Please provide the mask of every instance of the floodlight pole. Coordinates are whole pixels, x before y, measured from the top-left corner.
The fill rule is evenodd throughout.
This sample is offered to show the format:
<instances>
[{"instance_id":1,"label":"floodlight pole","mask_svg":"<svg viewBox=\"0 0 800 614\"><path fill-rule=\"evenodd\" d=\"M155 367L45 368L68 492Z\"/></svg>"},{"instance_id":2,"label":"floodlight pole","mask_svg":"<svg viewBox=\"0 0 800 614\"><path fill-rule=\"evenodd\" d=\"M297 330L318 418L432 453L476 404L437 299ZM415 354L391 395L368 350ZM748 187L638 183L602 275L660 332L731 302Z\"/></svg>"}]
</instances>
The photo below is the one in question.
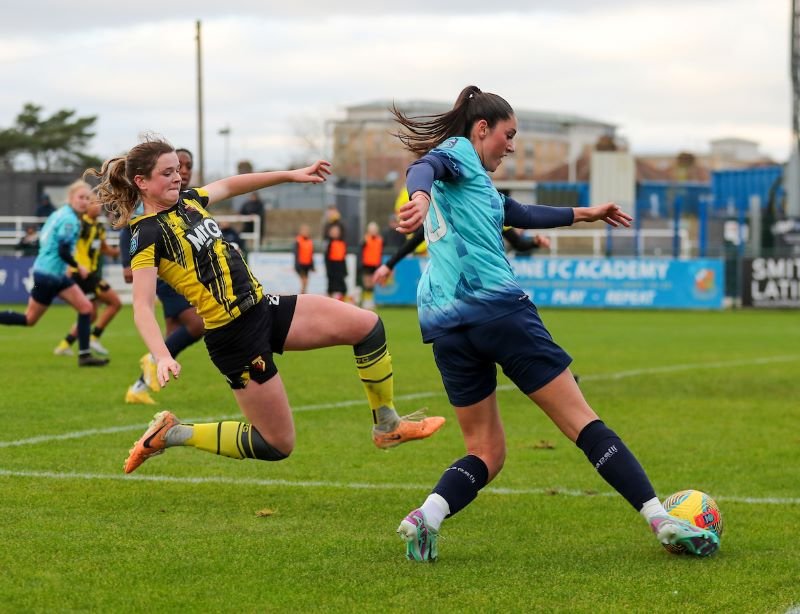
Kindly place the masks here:
<instances>
[{"instance_id":1,"label":"floodlight pole","mask_svg":"<svg viewBox=\"0 0 800 614\"><path fill-rule=\"evenodd\" d=\"M786 166L783 180L786 197L786 214L791 217L800 217L800 0L793 0L790 30L790 60L789 64L792 87L792 145L789 160Z\"/></svg>"},{"instance_id":2,"label":"floodlight pole","mask_svg":"<svg viewBox=\"0 0 800 614\"><path fill-rule=\"evenodd\" d=\"M205 185L204 170L204 147L203 116L202 66L201 22L202 21L196 20L196 57L197 79L197 112L198 124L197 128L198 134L198 150L197 179L199 185Z\"/></svg>"}]
</instances>

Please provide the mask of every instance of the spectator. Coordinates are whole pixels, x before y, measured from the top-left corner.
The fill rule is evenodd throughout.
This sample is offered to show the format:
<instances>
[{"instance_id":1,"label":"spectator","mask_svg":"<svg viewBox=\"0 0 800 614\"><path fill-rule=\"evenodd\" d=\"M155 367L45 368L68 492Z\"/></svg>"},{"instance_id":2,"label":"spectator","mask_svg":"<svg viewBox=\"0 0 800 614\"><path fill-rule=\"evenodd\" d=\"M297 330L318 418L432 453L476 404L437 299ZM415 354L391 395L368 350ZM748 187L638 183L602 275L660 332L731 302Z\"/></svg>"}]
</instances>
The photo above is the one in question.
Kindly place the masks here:
<instances>
[{"instance_id":1,"label":"spectator","mask_svg":"<svg viewBox=\"0 0 800 614\"><path fill-rule=\"evenodd\" d=\"M219 226L223 239L234 249L240 253L245 261L247 261L247 252L245 244L238 231L234 228L230 222L220 222Z\"/></svg>"},{"instance_id":2,"label":"spectator","mask_svg":"<svg viewBox=\"0 0 800 614\"><path fill-rule=\"evenodd\" d=\"M328 283L328 296L340 300L345 300L347 296L347 287L346 283L347 269L346 261L347 247L346 243L342 237L340 226L332 225L328 232L328 241L325 258Z\"/></svg>"},{"instance_id":3,"label":"spectator","mask_svg":"<svg viewBox=\"0 0 800 614\"><path fill-rule=\"evenodd\" d=\"M35 214L37 217L46 218L50 216L56 210L50 199L49 195L47 193L43 193L40 197L39 204L36 209Z\"/></svg>"},{"instance_id":4,"label":"spectator","mask_svg":"<svg viewBox=\"0 0 800 614\"><path fill-rule=\"evenodd\" d=\"M39 249L39 239L38 230L35 225L27 225L25 228L25 234L16 245L16 249L23 256L37 256Z\"/></svg>"},{"instance_id":5,"label":"spectator","mask_svg":"<svg viewBox=\"0 0 800 614\"><path fill-rule=\"evenodd\" d=\"M341 220L341 214L335 204L331 204L327 206L323 216L322 224L323 222L322 237L324 241L330 240L330 232L331 228L336 227L339 229L338 238L344 239L346 235L344 226Z\"/></svg>"},{"instance_id":6,"label":"spectator","mask_svg":"<svg viewBox=\"0 0 800 614\"><path fill-rule=\"evenodd\" d=\"M313 260L314 248L313 241L310 237L310 229L308 224L301 224L298 231L295 241L294 252L294 267L300 279L301 285L299 294L303 294L307 293L308 279L309 272L314 271L314 258Z\"/></svg>"},{"instance_id":7,"label":"spectator","mask_svg":"<svg viewBox=\"0 0 800 614\"><path fill-rule=\"evenodd\" d=\"M242 206L240 213L243 215L256 215L259 217L261 229L261 235L264 235L264 204L257 192L251 192L248 198ZM248 221L243 224L242 231L246 233L251 233L255 231L255 225L253 221ZM261 236L256 237L256 242L259 246L261 242Z\"/></svg>"},{"instance_id":8,"label":"spectator","mask_svg":"<svg viewBox=\"0 0 800 614\"><path fill-rule=\"evenodd\" d=\"M367 309L375 309L373 273L382 265L383 251L383 242L378 224L374 222L370 222L367 226L366 232L361 243L360 258L360 281L362 289L361 306Z\"/></svg>"}]
</instances>

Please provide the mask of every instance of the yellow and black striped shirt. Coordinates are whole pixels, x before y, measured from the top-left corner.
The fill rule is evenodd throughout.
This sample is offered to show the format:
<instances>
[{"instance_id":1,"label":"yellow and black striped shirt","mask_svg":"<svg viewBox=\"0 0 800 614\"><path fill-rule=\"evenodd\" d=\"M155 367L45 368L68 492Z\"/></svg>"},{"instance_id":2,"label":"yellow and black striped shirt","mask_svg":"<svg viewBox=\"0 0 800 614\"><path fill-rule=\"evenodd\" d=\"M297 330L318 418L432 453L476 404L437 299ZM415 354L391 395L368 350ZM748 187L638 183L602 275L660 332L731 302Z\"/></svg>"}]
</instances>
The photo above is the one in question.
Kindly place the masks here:
<instances>
[{"instance_id":1,"label":"yellow and black striped shirt","mask_svg":"<svg viewBox=\"0 0 800 614\"><path fill-rule=\"evenodd\" d=\"M102 223L96 218L92 218L87 215L83 215L81 219L81 226L78 239L76 243L74 257L77 263L87 268L90 273L100 270L101 246L106 237L106 230ZM70 273L78 270L70 267Z\"/></svg>"},{"instance_id":2,"label":"yellow and black striped shirt","mask_svg":"<svg viewBox=\"0 0 800 614\"><path fill-rule=\"evenodd\" d=\"M214 329L229 323L263 298L263 288L251 272L240 254L225 241L216 222L205 209L208 203L208 193L202 189L190 189L182 192L175 206L159 213L141 216L131 221L131 266L133 270L156 267L159 276L192 304L204 321L206 329Z\"/></svg>"}]
</instances>

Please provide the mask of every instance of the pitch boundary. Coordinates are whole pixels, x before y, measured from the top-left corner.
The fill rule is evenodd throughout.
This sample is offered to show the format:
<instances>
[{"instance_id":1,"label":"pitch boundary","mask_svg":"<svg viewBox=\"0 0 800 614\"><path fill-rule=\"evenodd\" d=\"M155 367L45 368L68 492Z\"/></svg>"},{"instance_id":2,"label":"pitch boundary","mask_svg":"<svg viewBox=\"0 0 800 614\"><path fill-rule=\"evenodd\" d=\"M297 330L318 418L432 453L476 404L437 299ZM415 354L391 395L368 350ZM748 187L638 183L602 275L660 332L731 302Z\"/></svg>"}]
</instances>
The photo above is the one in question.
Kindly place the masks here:
<instances>
[{"instance_id":1,"label":"pitch boundary","mask_svg":"<svg viewBox=\"0 0 800 614\"><path fill-rule=\"evenodd\" d=\"M722 361L714 363L696 363L655 367L609 373L581 375L581 381L617 380L632 377L689 370L716 369L769 364L779 362L790 362L800 359L800 355L783 355L785 356L763 357L743 360ZM138 423L130 425L123 425L98 429L90 429L65 433L39 436L9 441L0 441L0 449L28 445L33 445L55 441L75 439L98 435L113 434L131 431L136 431L146 428L146 424ZM317 411L330 410L364 404L364 398L336 402L306 405L293 408L293 412ZM445 394L440 390L397 395L395 399L399 401L409 401ZM186 417L185 422L206 422L236 419L241 419L241 413L209 417ZM498 385L497 390L502 392L516 390L515 385Z\"/></svg>"},{"instance_id":2,"label":"pitch boundary","mask_svg":"<svg viewBox=\"0 0 800 614\"><path fill-rule=\"evenodd\" d=\"M327 488L347 490L412 490L416 491L429 489L429 485L406 483L382 483L291 480L279 479L235 478L216 476L181 476L72 473L44 471L19 471L0 469L0 477L12 477L66 480L100 480L192 484L219 484L235 486L270 486L304 488ZM600 493L580 490L550 487L546 488L503 488L490 486L482 489L481 493L497 495L533 495L583 497L618 497L618 493L610 492ZM800 505L800 498L720 496L715 495L715 500L719 501L759 505Z\"/></svg>"}]
</instances>

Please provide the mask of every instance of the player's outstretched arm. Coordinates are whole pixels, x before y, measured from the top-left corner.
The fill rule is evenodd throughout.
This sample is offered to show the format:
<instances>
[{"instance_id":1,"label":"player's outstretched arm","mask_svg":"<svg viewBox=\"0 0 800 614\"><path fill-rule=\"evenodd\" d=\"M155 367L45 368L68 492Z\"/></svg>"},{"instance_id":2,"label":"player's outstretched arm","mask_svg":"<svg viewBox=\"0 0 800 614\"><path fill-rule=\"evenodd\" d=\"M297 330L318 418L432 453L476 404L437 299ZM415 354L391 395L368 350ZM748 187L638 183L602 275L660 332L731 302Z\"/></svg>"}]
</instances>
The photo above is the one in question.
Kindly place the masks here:
<instances>
[{"instance_id":1,"label":"player's outstretched arm","mask_svg":"<svg viewBox=\"0 0 800 614\"><path fill-rule=\"evenodd\" d=\"M170 378L170 374L177 378L180 374L181 368L180 364L175 361L165 344L155 313L155 304L157 271L156 267L137 269L133 271L133 299L134 319L137 329L157 364L157 376L161 386L165 386Z\"/></svg>"},{"instance_id":2,"label":"player's outstretched arm","mask_svg":"<svg viewBox=\"0 0 800 614\"><path fill-rule=\"evenodd\" d=\"M323 183L331 173L329 161L319 160L310 166L293 170L242 174L229 177L208 184L203 188L209 193L209 204L276 185L289 182L302 183Z\"/></svg>"},{"instance_id":3,"label":"player's outstretched arm","mask_svg":"<svg viewBox=\"0 0 800 614\"><path fill-rule=\"evenodd\" d=\"M588 207L578 207L573 209L574 213L574 222L586 222L603 221L614 227L622 226L626 227L630 227L633 217L622 210L619 206L614 203L605 203L605 204Z\"/></svg>"}]
</instances>

